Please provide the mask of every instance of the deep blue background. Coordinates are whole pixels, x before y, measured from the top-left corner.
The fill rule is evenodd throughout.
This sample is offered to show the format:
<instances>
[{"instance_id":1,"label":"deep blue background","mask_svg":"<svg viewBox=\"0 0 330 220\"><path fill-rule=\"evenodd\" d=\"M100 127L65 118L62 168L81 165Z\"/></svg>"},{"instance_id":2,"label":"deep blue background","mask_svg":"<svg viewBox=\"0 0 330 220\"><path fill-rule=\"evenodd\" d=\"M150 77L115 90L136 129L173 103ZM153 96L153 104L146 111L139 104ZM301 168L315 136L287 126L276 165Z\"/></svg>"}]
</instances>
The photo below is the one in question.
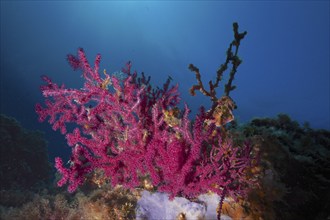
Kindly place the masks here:
<instances>
[{"instance_id":1,"label":"deep blue background","mask_svg":"<svg viewBox=\"0 0 330 220\"><path fill-rule=\"evenodd\" d=\"M53 132L47 123L39 124L34 109L35 103L43 101L38 87L42 83L39 76L45 74L49 76L56 82L63 83L68 87L82 87L82 82L78 73L72 71L65 59L67 53L75 53L78 47L84 48L91 63L98 52L102 54L101 69L106 68L108 73L118 70L130 59L133 63L133 69L151 75L153 84L161 85L169 74L173 79L174 83L178 83L183 101L187 103L195 114L200 104L210 106L208 99L199 94L195 97L191 97L188 91L191 85L195 83L195 76L187 68L188 64L192 63L199 67L205 82L214 79L217 68L225 60L225 51L233 38L232 23L237 20L241 31L247 30L248 34L242 42L239 53L244 62L239 68L234 83L238 87L231 94L238 106L235 113L240 122L245 122L255 117L273 117L280 113L286 113L301 123L308 121L312 127L330 129L329 84L329 1L272 1L262 2L236 1L232 2L202 1L120 2L56 1L1 1L1 112L18 119L25 128L43 130L51 147L51 155L64 155L65 139L57 132ZM219 94L224 90L220 87Z\"/></svg>"}]
</instances>

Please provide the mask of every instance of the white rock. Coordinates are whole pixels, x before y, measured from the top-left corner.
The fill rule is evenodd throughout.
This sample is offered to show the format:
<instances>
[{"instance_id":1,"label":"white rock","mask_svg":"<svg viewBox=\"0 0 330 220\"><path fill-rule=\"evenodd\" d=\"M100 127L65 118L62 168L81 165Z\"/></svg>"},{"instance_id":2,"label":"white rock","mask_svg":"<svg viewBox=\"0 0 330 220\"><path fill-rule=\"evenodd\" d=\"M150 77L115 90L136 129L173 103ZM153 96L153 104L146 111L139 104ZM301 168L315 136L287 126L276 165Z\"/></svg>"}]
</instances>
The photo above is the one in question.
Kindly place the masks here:
<instances>
[{"instance_id":1,"label":"white rock","mask_svg":"<svg viewBox=\"0 0 330 220\"><path fill-rule=\"evenodd\" d=\"M199 200L204 202L204 204L193 202L181 197L175 197L171 202L167 194L155 192L156 193L151 193L148 191L143 191L139 200L138 199L136 214L138 220L150 219L165 220L175 220L180 213L184 213L187 220L191 220L204 219L208 220L217 219L217 215L216 210L219 200L219 196L214 194L205 194L198 197ZM221 218L223 220L231 220L229 216L222 215Z\"/></svg>"}]
</instances>

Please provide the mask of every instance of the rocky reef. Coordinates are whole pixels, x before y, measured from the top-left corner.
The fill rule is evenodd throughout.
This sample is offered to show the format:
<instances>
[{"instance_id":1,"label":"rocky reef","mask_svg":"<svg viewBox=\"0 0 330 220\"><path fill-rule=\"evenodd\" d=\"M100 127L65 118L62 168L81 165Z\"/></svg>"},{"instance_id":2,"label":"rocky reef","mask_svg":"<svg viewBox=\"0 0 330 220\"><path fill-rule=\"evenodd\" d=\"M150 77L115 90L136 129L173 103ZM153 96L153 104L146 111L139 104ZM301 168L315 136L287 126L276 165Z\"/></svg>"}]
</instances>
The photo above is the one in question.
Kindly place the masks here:
<instances>
[{"instance_id":1,"label":"rocky reef","mask_svg":"<svg viewBox=\"0 0 330 220\"><path fill-rule=\"evenodd\" d=\"M293 120L287 114L280 114L275 118L255 118L248 123L240 126L234 124L231 130L232 134L236 136L236 140L249 138L260 150L260 167L261 171L260 180L260 188L252 191L249 196L246 204L251 208L250 212L255 214L263 219L328 219L330 214L330 132L323 129L312 129L307 122L301 126L298 122Z\"/></svg>"},{"instance_id":2,"label":"rocky reef","mask_svg":"<svg viewBox=\"0 0 330 220\"><path fill-rule=\"evenodd\" d=\"M40 131L30 131L25 129L13 118L0 114L0 150L1 154L0 167L0 190L32 190L39 187L44 184L46 184L50 181L51 173L51 165L48 159L47 143Z\"/></svg>"},{"instance_id":3,"label":"rocky reef","mask_svg":"<svg viewBox=\"0 0 330 220\"><path fill-rule=\"evenodd\" d=\"M257 173L259 180L259 188L252 190L247 199L236 202L225 201L222 208L222 213L234 219L306 219L327 219L330 215L330 186L330 131L310 128L308 124L301 125L284 114L280 114L275 118L256 118L245 124L239 125L233 122L228 130L233 138L238 142L248 139L260 150L260 165ZM51 188L56 185L49 180L50 168L46 148L46 143L39 132L28 131L21 127L17 120L1 115L1 154L11 152L12 158L1 158L1 178L0 205L0 219L77 219L81 217L85 219L135 219L137 204L141 196L140 192L144 189L155 191L155 189L143 185L135 190L127 190L120 187L112 188L107 181L102 180L102 175L94 172L82 187L75 194L70 194L63 189ZM7 171L11 167L12 172Z\"/></svg>"}]
</instances>

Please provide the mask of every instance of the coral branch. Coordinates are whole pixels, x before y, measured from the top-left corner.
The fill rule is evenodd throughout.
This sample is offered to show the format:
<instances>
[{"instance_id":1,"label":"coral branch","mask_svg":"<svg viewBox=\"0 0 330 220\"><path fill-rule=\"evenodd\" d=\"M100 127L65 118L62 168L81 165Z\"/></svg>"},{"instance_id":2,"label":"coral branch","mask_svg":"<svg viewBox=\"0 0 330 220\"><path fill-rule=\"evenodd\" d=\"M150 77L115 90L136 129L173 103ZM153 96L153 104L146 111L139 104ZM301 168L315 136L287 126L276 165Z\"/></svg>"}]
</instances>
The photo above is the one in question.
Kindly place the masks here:
<instances>
[{"instance_id":1,"label":"coral branch","mask_svg":"<svg viewBox=\"0 0 330 220\"><path fill-rule=\"evenodd\" d=\"M224 95L221 97L229 97L230 92L236 88L236 86L233 86L232 83L238 67L243 61L238 57L238 52L240 44L240 41L244 38L247 33L246 31L241 33L238 32L238 24L233 22L234 40L230 44L227 50L226 54L227 56L225 62L221 64L217 71L216 78L215 82L209 81L209 90L206 90L204 85L202 81L200 72L198 68L192 64L189 64L188 69L195 73L197 82L198 84L192 86L190 90L191 95L195 96L195 91L198 90L204 95L210 97L213 104L209 112L209 117L212 117L213 114L218 105L218 100L221 98L216 96L216 88L219 87L219 84L222 79L224 73L228 68L228 66L231 62L232 66L230 72L228 81L224 87ZM233 53L233 47L235 47L235 51ZM236 108L234 101L234 108Z\"/></svg>"}]
</instances>

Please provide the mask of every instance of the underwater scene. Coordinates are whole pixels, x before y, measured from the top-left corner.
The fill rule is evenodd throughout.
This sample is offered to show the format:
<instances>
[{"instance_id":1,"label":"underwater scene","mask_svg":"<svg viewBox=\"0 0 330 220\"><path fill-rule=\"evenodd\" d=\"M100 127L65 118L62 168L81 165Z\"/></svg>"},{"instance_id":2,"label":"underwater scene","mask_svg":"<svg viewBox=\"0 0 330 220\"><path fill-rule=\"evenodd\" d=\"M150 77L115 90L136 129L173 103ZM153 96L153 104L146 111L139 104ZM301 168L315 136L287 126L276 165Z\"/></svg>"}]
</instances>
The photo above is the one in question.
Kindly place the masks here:
<instances>
[{"instance_id":1,"label":"underwater scene","mask_svg":"<svg viewBox=\"0 0 330 220\"><path fill-rule=\"evenodd\" d=\"M124 220L128 219L153 220L330 220L330 88L329 51L330 1L75 1L1 1L0 131L0 220Z\"/></svg>"}]
</instances>

